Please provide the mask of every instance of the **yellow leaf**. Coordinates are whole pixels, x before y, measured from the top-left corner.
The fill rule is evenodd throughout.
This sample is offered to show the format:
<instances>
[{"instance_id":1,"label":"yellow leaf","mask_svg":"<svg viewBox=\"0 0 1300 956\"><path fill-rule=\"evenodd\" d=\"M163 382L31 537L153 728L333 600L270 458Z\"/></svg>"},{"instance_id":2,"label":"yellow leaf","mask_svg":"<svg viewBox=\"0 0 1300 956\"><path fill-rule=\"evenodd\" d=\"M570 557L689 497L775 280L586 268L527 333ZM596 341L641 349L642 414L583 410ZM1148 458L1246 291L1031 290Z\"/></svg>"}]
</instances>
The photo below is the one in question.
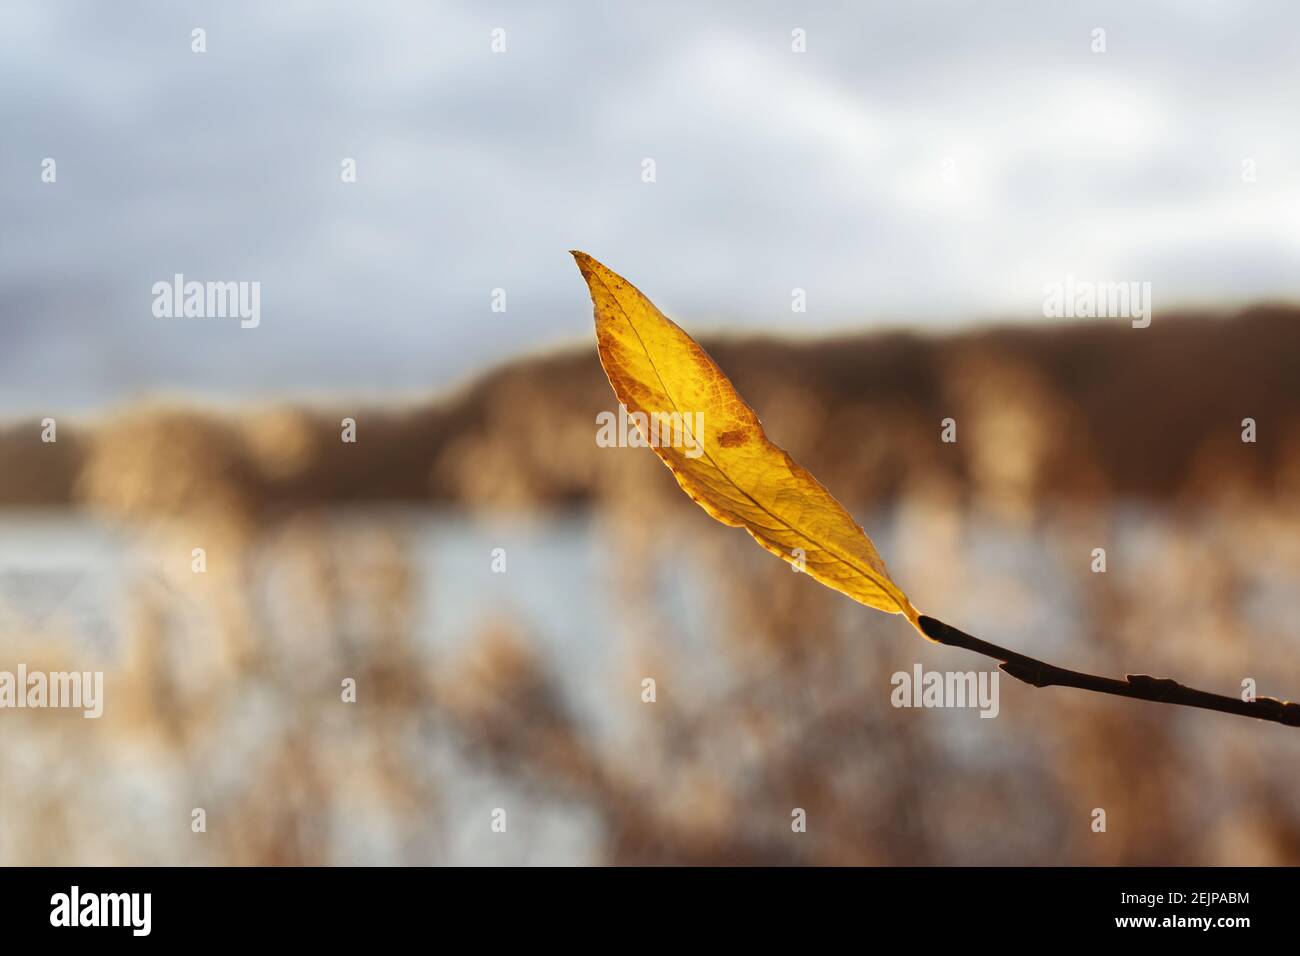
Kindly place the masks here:
<instances>
[{"instance_id":1,"label":"yellow leaf","mask_svg":"<svg viewBox=\"0 0 1300 956\"><path fill-rule=\"evenodd\" d=\"M744 527L762 547L794 565L802 557L804 571L820 582L870 607L904 615L920 630L917 611L888 574L882 559L862 528L818 480L766 437L758 417L703 348L655 307L638 289L584 252L572 252L593 299L600 359L613 389L644 438L673 473L682 489L714 518L730 526Z\"/></svg>"}]
</instances>

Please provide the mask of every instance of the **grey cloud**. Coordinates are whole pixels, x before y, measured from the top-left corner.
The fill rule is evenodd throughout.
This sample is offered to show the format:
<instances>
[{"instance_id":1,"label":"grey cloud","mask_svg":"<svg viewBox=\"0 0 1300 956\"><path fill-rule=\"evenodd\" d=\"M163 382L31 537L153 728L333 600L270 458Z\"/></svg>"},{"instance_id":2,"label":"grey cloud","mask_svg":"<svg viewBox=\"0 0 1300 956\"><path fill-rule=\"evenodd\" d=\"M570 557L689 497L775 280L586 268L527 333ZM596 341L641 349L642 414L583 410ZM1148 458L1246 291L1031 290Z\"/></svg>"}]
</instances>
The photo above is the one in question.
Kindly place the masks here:
<instances>
[{"instance_id":1,"label":"grey cloud","mask_svg":"<svg viewBox=\"0 0 1300 956\"><path fill-rule=\"evenodd\" d=\"M627 274L690 325L806 332L855 324L963 322L990 315L1033 318L1039 283L1068 269L1155 282L1161 299L1233 303L1300 294L1298 94L1300 15L1289 5L1104 5L863 5L582 3L530 6L223 3L219 5L52 3L31 0L0 11L0 181L6 221L0 236L0 410L91 406L159 388L240 397L338 389L376 394L438 387L526 349L589 335L589 307L565 251L581 246ZM149 287L179 271L192 278L261 280L264 318L258 330L153 319ZM58 186L38 183L41 157L59 160ZM341 185L338 163L357 157L360 184ZM508 29L510 53L491 56L488 32ZM1109 53L1087 52L1092 27L1107 28ZM809 313L789 313L791 287L808 289ZM658 183L639 182L639 161L648 155L658 162ZM189 29L208 29L209 53L189 52ZM1241 184L1239 162L1257 157L1261 181ZM489 312L490 289L508 288L509 312ZM809 53L789 52L792 27L808 29ZM957 183L939 179L951 157Z\"/></svg>"}]
</instances>

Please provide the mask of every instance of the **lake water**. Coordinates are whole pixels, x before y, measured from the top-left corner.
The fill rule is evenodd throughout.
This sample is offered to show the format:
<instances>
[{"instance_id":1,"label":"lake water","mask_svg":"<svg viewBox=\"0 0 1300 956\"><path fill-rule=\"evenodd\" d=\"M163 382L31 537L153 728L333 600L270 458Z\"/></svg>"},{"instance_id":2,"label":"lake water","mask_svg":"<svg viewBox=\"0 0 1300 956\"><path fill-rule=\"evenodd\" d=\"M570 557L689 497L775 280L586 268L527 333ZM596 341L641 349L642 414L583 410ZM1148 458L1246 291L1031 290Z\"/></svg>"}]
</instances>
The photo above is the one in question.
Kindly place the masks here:
<instances>
[{"instance_id":1,"label":"lake water","mask_svg":"<svg viewBox=\"0 0 1300 956\"><path fill-rule=\"evenodd\" d=\"M715 638L725 624L707 592L707 579L671 520L657 524L651 537L666 544L651 562L639 604L629 607L623 555L607 524L583 512L485 520L419 509L331 512L320 540L342 542L341 568L364 567L368 552L351 544L376 531L393 540L412 583L412 636L434 662L461 656L492 621L514 628L556 680L587 737L617 747L634 720L638 678L628 667L641 608L652 605L658 624L652 639L690 667L682 679L711 687L726 686L729 665ZM79 512L0 512L0 647L36 637L113 659L123 642L133 586L157 578L179 592L190 572L187 544L173 541L164 554L155 536L145 538ZM1066 564L1089 557L1052 549L1040 529L971 520L942 565L909 558L898 514L870 521L875 541L897 575L930 596L950 594L939 614L976 634L1068 664L1087 662L1093 578ZM583 810L527 791L439 740L421 757L437 780L439 813L445 824L437 839L436 860L455 863L584 863L594 858L601 841L600 823ZM1222 563L1237 562L1237 607L1259 637L1259 658L1282 662L1297 644L1295 595L1284 562L1260 562L1230 551L1211 529L1185 540L1173 538L1168 517L1132 508L1112 522L1110 575L1120 593L1149 591L1151 602L1186 602L1197 619L1197 589L1180 589L1173 560L1187 549L1217 548ZM1033 752L1032 727L994 733L972 712L944 712L925 717L941 724L950 760L1014 763ZM406 845L381 815L356 812L335 834L334 860L357 863L423 862L432 851ZM176 768L140 762L95 783L115 813L156 805L154 813L167 812ZM912 641L899 643L887 665L992 669L987 661ZM50 745L6 733L0 713L0 741L10 767L40 766L51 755L31 750ZM524 807L517 819L528 839L495 841L484 822L493 807ZM736 536L739 555L763 557L738 531L715 528L692 512L692 533ZM1197 722L1198 740L1225 739L1247 725ZM1223 642L1196 643L1188 635L1179 649L1188 668ZM2 793L12 819L26 797L16 796ZM1156 668L1158 642L1137 649ZM862 609L845 600L842 611L861 622ZM506 561L504 574L492 569L501 551ZM862 706L881 706L889 691L882 685L880 698ZM261 589L273 595L279 585L262 579Z\"/></svg>"}]
</instances>

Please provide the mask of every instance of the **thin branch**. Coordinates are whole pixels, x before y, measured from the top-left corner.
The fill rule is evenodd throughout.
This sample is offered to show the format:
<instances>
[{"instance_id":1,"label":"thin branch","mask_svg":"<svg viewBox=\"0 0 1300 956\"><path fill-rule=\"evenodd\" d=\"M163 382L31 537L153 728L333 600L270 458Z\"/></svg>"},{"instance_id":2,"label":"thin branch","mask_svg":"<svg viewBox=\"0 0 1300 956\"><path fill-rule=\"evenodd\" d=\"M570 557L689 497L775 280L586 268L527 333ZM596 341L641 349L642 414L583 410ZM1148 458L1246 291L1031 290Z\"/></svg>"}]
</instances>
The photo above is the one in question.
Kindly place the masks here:
<instances>
[{"instance_id":1,"label":"thin branch","mask_svg":"<svg viewBox=\"0 0 1300 956\"><path fill-rule=\"evenodd\" d=\"M918 621L924 633L934 641L951 646L960 647L1000 661L1000 670L1035 687L1062 686L1161 703L1174 704L1234 714L1300 727L1300 703L1281 701L1267 696L1248 701L1189 688L1172 680L1140 675L1128 675L1124 681L1087 674L1058 667L981 640L934 618L921 616Z\"/></svg>"}]
</instances>

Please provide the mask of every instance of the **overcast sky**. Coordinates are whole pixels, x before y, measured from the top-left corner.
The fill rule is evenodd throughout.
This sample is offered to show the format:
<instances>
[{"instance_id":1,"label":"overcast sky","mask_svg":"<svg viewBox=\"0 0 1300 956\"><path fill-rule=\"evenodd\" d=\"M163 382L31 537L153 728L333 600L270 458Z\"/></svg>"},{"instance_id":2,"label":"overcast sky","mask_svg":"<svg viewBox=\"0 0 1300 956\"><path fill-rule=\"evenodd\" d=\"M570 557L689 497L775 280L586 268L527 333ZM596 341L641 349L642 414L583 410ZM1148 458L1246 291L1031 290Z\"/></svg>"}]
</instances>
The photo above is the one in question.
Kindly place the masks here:
<instances>
[{"instance_id":1,"label":"overcast sky","mask_svg":"<svg viewBox=\"0 0 1300 956\"><path fill-rule=\"evenodd\" d=\"M253 401L272 395L404 394L442 388L511 355L590 338L590 302L566 250L581 247L631 279L688 329L731 328L803 333L903 324L926 328L1003 318L1044 322L1042 284L1065 277L1152 282L1155 312L1183 303L1229 305L1300 294L1300 4L1215 3L569 3L17 2L5 0L0 22L0 412L103 407L162 390ZM261 325L154 317L152 285L178 273L189 279L261 282ZM791 312L792 288L807 289L807 313ZM207 53L191 52L193 28L206 29ZM355 157L358 182L341 182L341 163ZM505 288L507 311L491 312L492 289ZM43 159L56 160L57 182L41 182ZM807 52L791 51L793 29L806 30ZM492 53L492 32L503 27L507 52ZM1091 52L1096 27L1105 29L1106 53ZM655 183L641 181L645 158L655 160ZM1257 181L1243 182L1244 161L1253 161Z\"/></svg>"}]
</instances>

